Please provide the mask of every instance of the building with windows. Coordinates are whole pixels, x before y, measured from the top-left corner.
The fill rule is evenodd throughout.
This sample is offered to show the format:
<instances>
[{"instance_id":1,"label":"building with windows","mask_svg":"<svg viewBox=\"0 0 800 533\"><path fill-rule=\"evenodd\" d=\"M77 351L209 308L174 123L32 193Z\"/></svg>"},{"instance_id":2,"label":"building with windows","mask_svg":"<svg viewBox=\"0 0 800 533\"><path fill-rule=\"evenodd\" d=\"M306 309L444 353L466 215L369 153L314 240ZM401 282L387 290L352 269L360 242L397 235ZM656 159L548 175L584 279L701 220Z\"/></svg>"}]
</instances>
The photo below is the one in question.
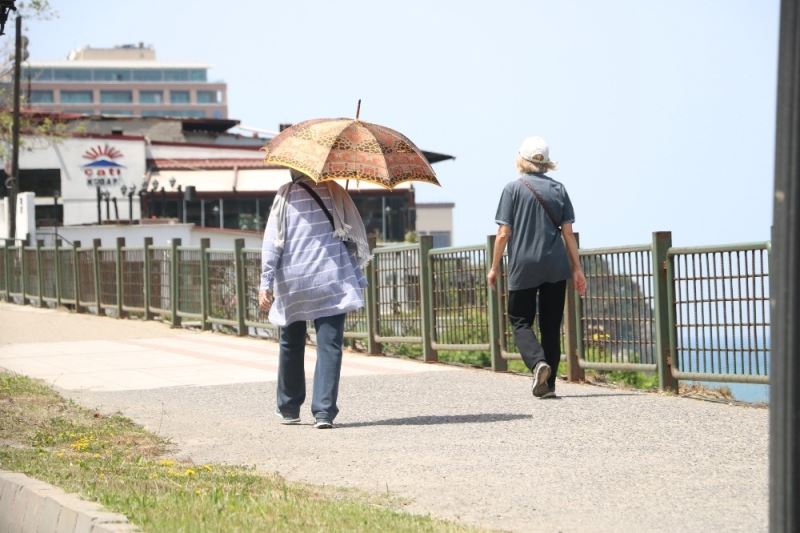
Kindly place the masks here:
<instances>
[{"instance_id":1,"label":"building with windows","mask_svg":"<svg viewBox=\"0 0 800 533\"><path fill-rule=\"evenodd\" d=\"M84 48L71 52L65 61L30 61L24 65L21 79L26 105L31 110L52 113L64 113L90 115L147 116L222 119L227 117L227 85L222 82L209 82L208 77L209 64L157 62L154 48L141 44L125 45L112 48Z\"/></svg>"},{"instance_id":2,"label":"building with windows","mask_svg":"<svg viewBox=\"0 0 800 533\"><path fill-rule=\"evenodd\" d=\"M231 132L239 121L227 119L204 119L137 117L88 117L77 115L60 115L58 119L68 124L70 132L59 138L23 136L23 149L20 154L19 191L35 193L35 219L40 235L46 235L54 226L98 224L186 223L202 228L256 232L263 231L276 191L291 178L286 168L264 164L261 148L269 139ZM417 229L414 184L405 183L390 191L367 183L350 183L349 190L369 232L380 241L402 241L407 232ZM448 155L423 151L431 163L453 158Z\"/></svg>"}]
</instances>

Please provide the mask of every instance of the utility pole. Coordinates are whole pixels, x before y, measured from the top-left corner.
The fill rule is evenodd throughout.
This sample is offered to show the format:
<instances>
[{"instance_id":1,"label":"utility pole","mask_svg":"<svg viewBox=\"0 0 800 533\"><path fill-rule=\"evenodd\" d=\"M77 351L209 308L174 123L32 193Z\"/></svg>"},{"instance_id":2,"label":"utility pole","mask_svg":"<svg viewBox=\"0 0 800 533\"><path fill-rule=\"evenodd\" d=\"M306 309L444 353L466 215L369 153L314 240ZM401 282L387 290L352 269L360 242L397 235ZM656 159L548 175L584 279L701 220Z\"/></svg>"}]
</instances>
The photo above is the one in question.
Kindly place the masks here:
<instances>
[{"instance_id":1,"label":"utility pole","mask_svg":"<svg viewBox=\"0 0 800 533\"><path fill-rule=\"evenodd\" d=\"M16 17L16 26L15 57L13 79L14 84L13 89L13 113L12 136L12 154L11 175L6 182L9 202L8 207L8 219L9 237L14 240L16 236L16 210L17 212L16 200L18 187L19 169L20 103L20 87L22 52L22 17L18 14Z\"/></svg>"},{"instance_id":2,"label":"utility pole","mask_svg":"<svg viewBox=\"0 0 800 533\"><path fill-rule=\"evenodd\" d=\"M796 270L800 262L800 149L798 142L800 135L800 0L783 0L781 4L779 51L775 175L770 292L772 325L770 377L770 436L769 531L776 533L800 531L800 427L800 316L800 283Z\"/></svg>"}]
</instances>

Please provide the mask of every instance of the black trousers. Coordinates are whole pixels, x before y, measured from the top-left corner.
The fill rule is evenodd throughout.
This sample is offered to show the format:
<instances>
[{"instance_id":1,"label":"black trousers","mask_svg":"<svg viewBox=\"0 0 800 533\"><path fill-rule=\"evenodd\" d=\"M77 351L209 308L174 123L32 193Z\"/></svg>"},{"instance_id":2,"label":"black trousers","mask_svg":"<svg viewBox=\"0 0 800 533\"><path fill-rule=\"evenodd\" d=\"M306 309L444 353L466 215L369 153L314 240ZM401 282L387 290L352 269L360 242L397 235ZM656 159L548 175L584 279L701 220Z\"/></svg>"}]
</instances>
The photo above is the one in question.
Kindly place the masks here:
<instances>
[{"instance_id":1,"label":"black trousers","mask_svg":"<svg viewBox=\"0 0 800 533\"><path fill-rule=\"evenodd\" d=\"M551 389L555 388L556 377L561 354L560 339L561 323L565 304L566 280L554 283L545 283L533 288L513 291L509 291L508 306L509 320L513 328L515 342L527 367L531 370L541 361L545 361L551 368L551 374L548 383ZM537 304L539 317L540 343L532 328L537 312Z\"/></svg>"}]
</instances>

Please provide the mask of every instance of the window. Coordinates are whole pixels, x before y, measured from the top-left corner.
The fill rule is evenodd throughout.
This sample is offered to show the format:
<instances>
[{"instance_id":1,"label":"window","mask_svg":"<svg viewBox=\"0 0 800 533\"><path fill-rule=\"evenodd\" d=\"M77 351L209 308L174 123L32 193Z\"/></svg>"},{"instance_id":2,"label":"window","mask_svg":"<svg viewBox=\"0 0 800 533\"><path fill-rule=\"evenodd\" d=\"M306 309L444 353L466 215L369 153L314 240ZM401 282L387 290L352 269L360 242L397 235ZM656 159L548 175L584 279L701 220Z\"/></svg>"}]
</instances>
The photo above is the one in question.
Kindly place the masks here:
<instances>
[{"instance_id":1,"label":"window","mask_svg":"<svg viewBox=\"0 0 800 533\"><path fill-rule=\"evenodd\" d=\"M62 104L80 104L93 103L93 95L92 91L74 91L62 90L60 93L60 100Z\"/></svg>"},{"instance_id":2,"label":"window","mask_svg":"<svg viewBox=\"0 0 800 533\"><path fill-rule=\"evenodd\" d=\"M255 199L247 198L239 198L237 199L226 199L224 205L224 214L223 227L232 229L251 230L258 230L258 222L256 218L256 203Z\"/></svg>"},{"instance_id":3,"label":"window","mask_svg":"<svg viewBox=\"0 0 800 533\"><path fill-rule=\"evenodd\" d=\"M92 71L89 69L65 69L53 69L53 79L57 81L92 81Z\"/></svg>"},{"instance_id":4,"label":"window","mask_svg":"<svg viewBox=\"0 0 800 533\"><path fill-rule=\"evenodd\" d=\"M125 104L132 103L132 91L101 91L100 97L101 103L123 103Z\"/></svg>"},{"instance_id":5,"label":"window","mask_svg":"<svg viewBox=\"0 0 800 533\"><path fill-rule=\"evenodd\" d=\"M54 95L52 90L33 90L30 94L30 103L37 104L50 104L54 102Z\"/></svg>"},{"instance_id":6,"label":"window","mask_svg":"<svg viewBox=\"0 0 800 533\"><path fill-rule=\"evenodd\" d=\"M178 91L172 90L174 91L170 91L170 99L171 103L176 104L186 104L190 103L190 96L189 91Z\"/></svg>"},{"instance_id":7,"label":"window","mask_svg":"<svg viewBox=\"0 0 800 533\"><path fill-rule=\"evenodd\" d=\"M153 69L134 69L132 73L133 80L138 81L163 81L163 73L161 70Z\"/></svg>"},{"instance_id":8,"label":"window","mask_svg":"<svg viewBox=\"0 0 800 533\"><path fill-rule=\"evenodd\" d=\"M37 197L43 197L60 196L61 182L60 169L20 169L19 173L20 177L19 190L23 192L31 192L35 193Z\"/></svg>"},{"instance_id":9,"label":"window","mask_svg":"<svg viewBox=\"0 0 800 533\"><path fill-rule=\"evenodd\" d=\"M198 69L194 69L190 71L190 77L191 81L196 81L203 82L207 81L207 74L206 70Z\"/></svg>"},{"instance_id":10,"label":"window","mask_svg":"<svg viewBox=\"0 0 800 533\"><path fill-rule=\"evenodd\" d=\"M63 225L63 204L58 204L56 205L39 205L35 206L35 219L37 227L50 227Z\"/></svg>"},{"instance_id":11,"label":"window","mask_svg":"<svg viewBox=\"0 0 800 533\"><path fill-rule=\"evenodd\" d=\"M145 110L140 114L144 117L161 117L168 116L169 112L166 110Z\"/></svg>"},{"instance_id":12,"label":"window","mask_svg":"<svg viewBox=\"0 0 800 533\"><path fill-rule=\"evenodd\" d=\"M32 81L51 81L53 77L53 73L51 69L43 68L25 68L23 74L22 78L26 80L30 79Z\"/></svg>"},{"instance_id":13,"label":"window","mask_svg":"<svg viewBox=\"0 0 800 533\"><path fill-rule=\"evenodd\" d=\"M94 69L94 81L131 81L131 70L106 69Z\"/></svg>"},{"instance_id":14,"label":"window","mask_svg":"<svg viewBox=\"0 0 800 533\"><path fill-rule=\"evenodd\" d=\"M197 91L197 103L204 104L213 104L218 103L218 95L217 91Z\"/></svg>"},{"instance_id":15,"label":"window","mask_svg":"<svg viewBox=\"0 0 800 533\"><path fill-rule=\"evenodd\" d=\"M205 112L201 110L164 110L166 111L160 112L160 116L180 117L185 118L205 118Z\"/></svg>"},{"instance_id":16,"label":"window","mask_svg":"<svg viewBox=\"0 0 800 533\"><path fill-rule=\"evenodd\" d=\"M164 71L164 81L189 81L189 71L181 69L168 69Z\"/></svg>"},{"instance_id":17,"label":"window","mask_svg":"<svg viewBox=\"0 0 800 533\"><path fill-rule=\"evenodd\" d=\"M163 104L163 91L139 91L139 104Z\"/></svg>"}]
</instances>

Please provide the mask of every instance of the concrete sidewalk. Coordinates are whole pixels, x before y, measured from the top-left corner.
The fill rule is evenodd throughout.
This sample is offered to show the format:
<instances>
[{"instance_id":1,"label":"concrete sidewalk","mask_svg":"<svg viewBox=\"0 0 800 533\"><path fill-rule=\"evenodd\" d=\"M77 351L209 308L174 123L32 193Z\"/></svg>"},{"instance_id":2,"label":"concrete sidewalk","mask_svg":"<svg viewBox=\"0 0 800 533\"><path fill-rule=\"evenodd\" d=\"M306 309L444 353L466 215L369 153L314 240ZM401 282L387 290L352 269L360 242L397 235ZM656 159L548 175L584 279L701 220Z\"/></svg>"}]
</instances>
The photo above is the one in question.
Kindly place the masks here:
<instances>
[{"instance_id":1,"label":"concrete sidewalk","mask_svg":"<svg viewBox=\"0 0 800 533\"><path fill-rule=\"evenodd\" d=\"M394 493L406 499L408 510L484 526L525 531L767 531L767 410L559 382L560 400L542 401L531 398L529 377L354 354L346 354L340 393L340 413L335 431L313 431L307 402L302 426L281 426L273 415L278 345L267 341L170 329L162 324L104 318L0 304L0 367L47 380L66 395L89 407L120 412L177 443L181 455L195 461L252 464L294 480ZM314 366L311 348L305 365L310 374Z\"/></svg>"}]
</instances>

